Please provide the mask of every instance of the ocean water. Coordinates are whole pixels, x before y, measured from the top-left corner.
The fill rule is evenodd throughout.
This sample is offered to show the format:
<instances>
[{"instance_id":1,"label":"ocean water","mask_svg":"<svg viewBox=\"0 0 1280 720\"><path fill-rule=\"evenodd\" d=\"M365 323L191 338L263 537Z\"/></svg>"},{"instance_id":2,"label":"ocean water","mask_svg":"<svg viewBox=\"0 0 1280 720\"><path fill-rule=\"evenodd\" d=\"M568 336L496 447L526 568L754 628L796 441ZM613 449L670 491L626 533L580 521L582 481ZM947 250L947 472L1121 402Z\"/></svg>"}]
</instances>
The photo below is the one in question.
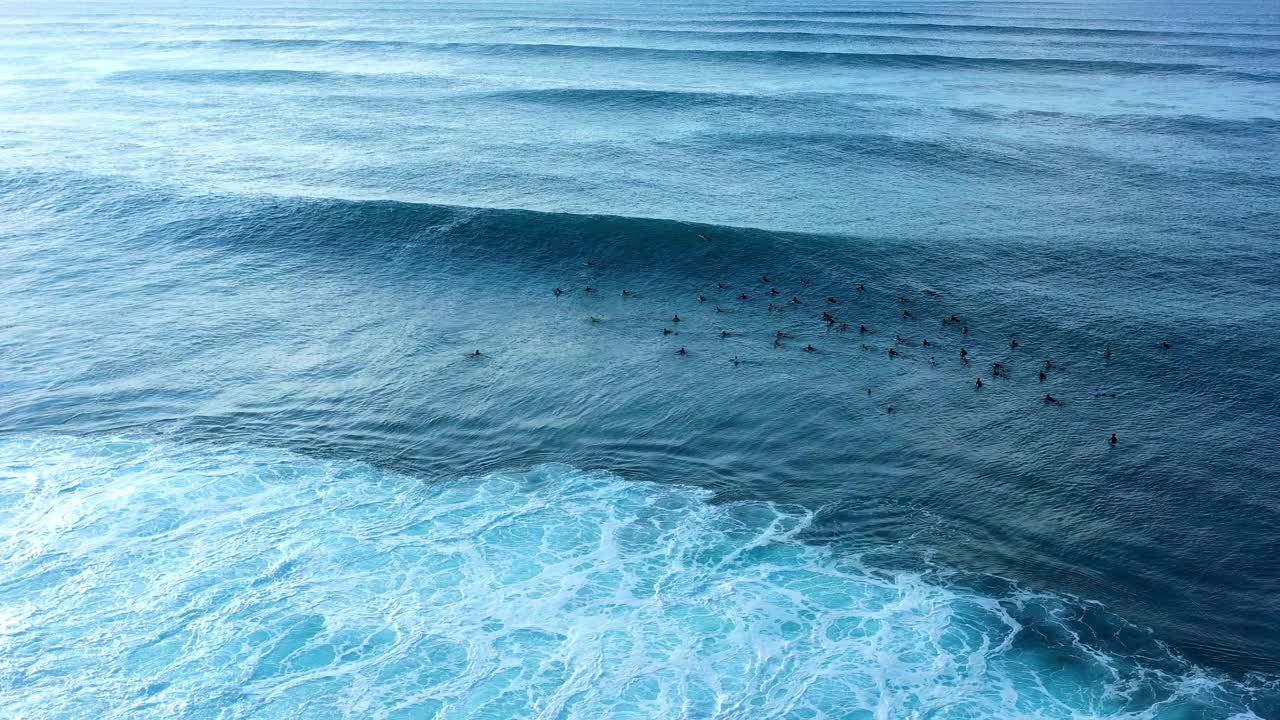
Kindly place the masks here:
<instances>
[{"instance_id":1,"label":"ocean water","mask_svg":"<svg viewBox=\"0 0 1280 720\"><path fill-rule=\"evenodd\" d=\"M326 463L282 453L231 448L197 453L141 440L13 439L0 444L3 550L10 563L3 588L3 703L15 717L171 718L680 717L872 718L1253 717L1247 691L1177 660L1141 631L1058 597L1010 589L997 596L947 588L911 574L886 574L795 539L814 519L806 509L756 502L709 505L709 492L675 484L660 485L557 466L430 484L353 463ZM1098 652L1103 634L1145 649L1135 658Z\"/></svg>"},{"instance_id":2,"label":"ocean water","mask_svg":"<svg viewBox=\"0 0 1280 720\"><path fill-rule=\"evenodd\" d=\"M1280 8L1273 3L916 1L873 3L317 3L0 3L0 716L24 718L1013 718L1280 718L1280 350Z\"/></svg>"}]
</instances>

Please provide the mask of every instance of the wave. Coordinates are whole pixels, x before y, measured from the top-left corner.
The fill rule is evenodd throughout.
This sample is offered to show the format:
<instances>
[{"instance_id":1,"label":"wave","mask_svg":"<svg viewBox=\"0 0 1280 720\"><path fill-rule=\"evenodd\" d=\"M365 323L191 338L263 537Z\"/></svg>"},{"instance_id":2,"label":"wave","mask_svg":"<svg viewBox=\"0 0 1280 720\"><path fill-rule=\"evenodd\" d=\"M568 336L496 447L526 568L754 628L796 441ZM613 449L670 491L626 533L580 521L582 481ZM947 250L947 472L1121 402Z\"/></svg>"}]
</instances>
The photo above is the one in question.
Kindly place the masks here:
<instances>
[{"instance_id":1,"label":"wave","mask_svg":"<svg viewBox=\"0 0 1280 720\"><path fill-rule=\"evenodd\" d=\"M1142 38L1174 38L1195 37L1243 40L1280 40L1280 33L1266 33L1176 30L1154 30L1150 29L989 24L842 21L793 19L785 20L761 19L742 20L683 20L679 22L692 26L726 26L841 28L856 28L860 30L927 33L960 33L1012 35L1080 37L1100 36Z\"/></svg>"},{"instance_id":2,"label":"wave","mask_svg":"<svg viewBox=\"0 0 1280 720\"><path fill-rule=\"evenodd\" d=\"M731 13L726 14L738 17L866 17L954 17L967 18L975 16L964 14L915 11L852 10L797 10L793 11L779 10L770 11Z\"/></svg>"},{"instance_id":3,"label":"wave","mask_svg":"<svg viewBox=\"0 0 1280 720\"><path fill-rule=\"evenodd\" d=\"M896 237L891 241L840 233L816 233L630 215L591 214L359 198L231 193L193 196L180 189L77 173L14 171L0 173L0 208L44 207L66 216L82 211L93 218L137 222L153 208L163 215L176 205L200 209L208 215L154 234L138 231L146 243L205 248L208 244L255 247L267 240L279 249L294 246L306 254L336 254L349 261L368 256L381 261L388 247L436 248L452 256L546 268L593 259L616 270L660 268L672 278L757 275L760 268L839 283L840 268L859 267L865 277L914 278L913 284L926 287L967 273L970 259L939 251L931 237ZM712 131L696 140L752 157L751 145L764 144L785 155L818 155L829 161L873 162L935 175L944 169L957 177L987 177L1003 174L1018 182L1048 177L1060 182L1063 156L1060 148L1046 148L1039 152L871 132L829 133ZM1246 177L1206 168L1196 181L1228 184L1238 192L1249 190L1273 199L1280 180L1273 173ZM1015 262L1025 255L1024 237L985 238L984 251L992 263ZM1109 267L1129 262L1128 250L1086 242L1091 261ZM1267 286L1266 264L1235 278L1250 287ZM1092 173L1114 160L1096 152L1077 158ZM916 261L922 252L929 258L929 272L922 276ZM95 205L97 197L111 199L109 208ZM244 228L270 228L268 235ZM416 272L417 264L404 267L405 272ZM675 102L661 96L652 102Z\"/></svg>"},{"instance_id":4,"label":"wave","mask_svg":"<svg viewBox=\"0 0 1280 720\"><path fill-rule=\"evenodd\" d=\"M165 70L138 69L112 72L101 78L104 83L141 85L160 84L199 85L212 84L278 86L299 84L344 85L381 85L406 83L418 87L450 87L455 83L448 78L418 73L368 73L335 71L239 68L190 68Z\"/></svg>"},{"instance_id":5,"label":"wave","mask_svg":"<svg viewBox=\"0 0 1280 720\"><path fill-rule=\"evenodd\" d=\"M751 93L705 92L686 90L664 90L624 88L563 87L565 88L517 89L488 92L481 95L495 100L581 108L596 107L610 109L661 109L722 108L757 109L765 105L793 106L798 100L808 97L816 97L828 100L872 99L882 97L870 94L850 94L837 96L792 94L780 95L764 95Z\"/></svg>"},{"instance_id":6,"label":"wave","mask_svg":"<svg viewBox=\"0 0 1280 720\"><path fill-rule=\"evenodd\" d=\"M352 462L325 462L276 451L178 446L134 438L8 437L0 441L0 542L5 672L0 673L0 703L29 720L76 718L298 717L321 707L369 718L432 716L600 718L896 717L1085 718L1178 716L1260 718L1278 712L1277 688L1265 678L1242 685L1190 664L1138 629L1084 601L992 583L979 592L944 575L886 571L801 539L813 516L803 508L756 502L711 503L708 492L677 484L659 485L559 465L453 480L420 480Z\"/></svg>"},{"instance_id":7,"label":"wave","mask_svg":"<svg viewBox=\"0 0 1280 720\"><path fill-rule=\"evenodd\" d=\"M1235 71L1203 64L1047 58L973 57L931 54L899 53L828 52L794 50L730 50L655 48L634 46L586 45L551 43L476 43L442 42L411 44L416 49L513 58L542 57L584 59L633 59L701 61L803 66L980 72L1017 72L1043 74L1100 74L1130 76L1153 75L1204 75L1262 82L1280 81L1280 74ZM198 41L231 46L246 44L272 48L312 48L317 43L340 47L344 43L360 41L270 40L230 40Z\"/></svg>"},{"instance_id":8,"label":"wave","mask_svg":"<svg viewBox=\"0 0 1280 720\"><path fill-rule=\"evenodd\" d=\"M266 242L276 248L296 248L310 255L335 255L349 262L383 255L389 247L413 246L424 252L435 247L448 254L537 267L577 264L589 257L615 269L661 267L671 272L707 273L708 268L756 267L762 259L792 255L796 246L840 244L835 237L664 219L602 214L582 214L366 199L239 194L191 196L179 190L121 179L79 174L20 171L0 173L0 207L11 209L39 207L67 216L83 212L98 218L144 223L154 208L163 215L178 203L193 213L183 224L163 226L161 233L140 233L147 243L160 243L174 251L186 246L203 248L209 245L254 247ZM718 243L695 242L702 233L717 238ZM421 270L419 263L401 268L409 273ZM270 228L266 235L252 228Z\"/></svg>"},{"instance_id":9,"label":"wave","mask_svg":"<svg viewBox=\"0 0 1280 720\"><path fill-rule=\"evenodd\" d=\"M242 193L194 194L181 188L77 174L21 171L0 173L0 210L13 213L48 211L70 223L115 223L129 239L122 252L185 254L225 253L231 258L265 252L304 259L343 274L359 268L383 282L412 284L424 273L452 272L468 278L481 266L536 296L583 275L587 260L656 294L677 298L718 279L757 278L763 269L783 277L810 277L815 288L847 288L850 267L868 282L907 288L948 287L951 307L987 308L993 301L986 267L1002 267L1012 275L1035 272L1025 235L980 236L982 262L950 245L940 247L932 237L800 232L636 216L471 207L378 199L259 195ZM1244 233L1208 246L1171 234L1164 245L1119 243L1120 236L1054 235L1055 255L1066 267L1108 267L1107 286L1142 287L1151 302L1175 303L1183 286L1174 281L1153 289L1143 269L1154 263L1174 263L1193 248L1202 269L1185 273L1213 288L1213 301L1180 307L1181 319L1226 335L1247 334L1251 323L1268 320L1267 305L1247 302L1269 284L1276 252L1264 239L1275 214L1262 210L1241 220ZM812 154L827 161L880 166L925 178L941 173L980 180L998 175L1017 183L1062 182L1063 152L1052 147L1030 155L999 147L971 147L938 139L903 138L885 134L762 133L725 137L722 130L699 141L731 151L757 141L793 157ZM1248 176L1207 168L1194 179L1204 187L1228 186L1239 196L1251 192L1264 208L1279 188L1275 174ZM1095 152L1072 160L1094 174L1116 160ZM1052 312L1018 306L1017 312L1065 332ZM1165 317L1142 316L1140 332L1153 333ZM867 309L865 319L889 323L894 319ZM951 240L962 245L974 236L959 228ZM1203 266L1231 268L1231 273L1205 274ZM176 206L183 209L183 222L167 221ZM1160 182L1150 170L1137 181ZM108 417L93 427L115 428Z\"/></svg>"},{"instance_id":10,"label":"wave","mask_svg":"<svg viewBox=\"0 0 1280 720\"><path fill-rule=\"evenodd\" d=\"M765 145L775 148L784 148L791 154L819 154L833 161L863 160L870 159L898 166L912 166L931 173L943 172L964 175L1032 174L1047 167L1044 163L1050 158L1037 158L1013 149L962 143L944 139L911 138L886 133L866 132L847 133L783 132L760 131L741 133L716 133L717 138L731 145L741 144L745 146Z\"/></svg>"},{"instance_id":11,"label":"wave","mask_svg":"<svg viewBox=\"0 0 1280 720\"><path fill-rule=\"evenodd\" d=\"M778 110L793 111L802 104L813 103L812 112L839 112L841 116L862 115L883 117L885 113L919 113L927 110L886 109L880 106L859 108L856 103L889 99L885 96L866 93L795 93L763 94L596 87L565 87L557 88L525 88L477 93L493 100L575 108L597 108L606 110L728 108L746 111ZM1208 141L1226 138L1271 142L1280 132L1280 120L1264 117L1242 118L1218 118L1200 115L1169 116L1149 114L1104 115L1047 111L1023 111L1003 112L972 108L950 108L947 112L967 120L990 123L1047 124L1151 134L1183 136ZM972 143L918 140L881 133L779 133L760 132L722 135L727 141L774 147L785 146L811 150L819 148L839 154L887 157L933 163L949 158L965 158L969 166L989 164L985 169L1007 168L1018 153L995 153L989 148L977 150ZM952 171L965 171L963 166L951 166Z\"/></svg>"},{"instance_id":12,"label":"wave","mask_svg":"<svg viewBox=\"0 0 1280 720\"><path fill-rule=\"evenodd\" d=\"M486 95L494 98L519 102L531 102L580 106L601 105L611 107L641 106L659 108L674 108L738 106L759 100L759 96L748 94L733 93L596 88L553 88L549 89L524 89L492 92Z\"/></svg>"},{"instance_id":13,"label":"wave","mask_svg":"<svg viewBox=\"0 0 1280 720\"><path fill-rule=\"evenodd\" d=\"M192 40L148 41L140 44L144 47L171 49L220 48L231 49L253 48L279 50L354 49L392 50L437 47L439 43L397 40L369 40L342 38L321 39L315 38L265 38L247 37Z\"/></svg>"},{"instance_id":14,"label":"wave","mask_svg":"<svg viewBox=\"0 0 1280 720\"><path fill-rule=\"evenodd\" d=\"M1145 134L1175 135L1196 138L1209 141L1228 137L1269 142L1280 136L1280 120L1264 117L1240 118L1220 118L1198 115L1185 115L1167 116L1146 114L1094 115L1047 111L996 112L972 108L953 108L949 111L959 117L975 121L1028 124L1049 124L1117 130Z\"/></svg>"},{"instance_id":15,"label":"wave","mask_svg":"<svg viewBox=\"0 0 1280 720\"><path fill-rule=\"evenodd\" d=\"M933 13L831 11L827 12L791 12L735 13L723 16L698 17L694 16L672 17L561 15L526 15L522 14L463 16L465 27L501 28L510 23L529 23L536 27L555 28L564 23L575 23L600 29L627 30L643 28L723 28L733 30L748 28L769 28L787 31L811 32L817 30L865 33L869 31L914 34L927 33L945 35L959 34L1082 37L1119 37L1148 40L1154 39L1201 38L1242 41L1280 41L1280 32L1264 31L1277 29L1278 23L1217 23L1232 30L1195 30L1160 28L1017 24L1021 20L1055 21L1080 23L1082 18L1029 18ZM217 30L260 30L278 28L295 30L324 29L325 24L281 21L246 23L175 23L169 20L114 22L92 22L24 19L20 20L0 20L0 26L43 28L90 28L96 30L148 29L158 27L186 31ZM868 18L945 18L1006 20L1010 22L875 22ZM1140 24L1140 20L1098 19L1099 23ZM1259 31L1243 31L1233 28L1246 28ZM1215 23L1198 23L1203 28ZM478 26L474 23L496 23Z\"/></svg>"},{"instance_id":16,"label":"wave","mask_svg":"<svg viewBox=\"0 0 1280 720\"><path fill-rule=\"evenodd\" d=\"M618 33L647 38L678 38L694 40L727 41L776 41L802 43L865 41L870 42L891 42L900 43L904 41L923 44L944 44L954 46L959 42L952 39L915 37L907 35L853 33L822 31L792 30L759 30L699 29L695 30L658 28L632 29L618 29L568 25L556 26L554 30L578 33L599 33L608 36Z\"/></svg>"},{"instance_id":17,"label":"wave","mask_svg":"<svg viewBox=\"0 0 1280 720\"><path fill-rule=\"evenodd\" d=\"M623 34L630 38L670 39L722 43L788 43L798 45L840 45L851 46L858 43L877 43L892 44L897 47L943 46L954 49L964 47L997 47L1003 49L1025 45L1029 47L1044 47L1041 41L1022 43L1005 38L972 38L938 37L908 34L876 34L814 30L793 30L669 29L665 28L621 29L586 26L558 25L553 28L541 27L510 27L503 30L521 30L567 32L577 35L592 35L610 38ZM1270 57L1280 55L1280 47L1245 45L1212 44L1208 41L1192 42L1153 42L1148 38L1104 38L1093 41L1073 39L1071 47L1103 48L1121 52L1130 50L1144 52L1172 50L1217 56ZM1057 47L1064 46L1059 40Z\"/></svg>"},{"instance_id":18,"label":"wave","mask_svg":"<svg viewBox=\"0 0 1280 720\"><path fill-rule=\"evenodd\" d=\"M815 16L706 18L684 17L674 19L669 17L595 16L580 15L564 16L497 15L470 19L501 23L518 22L541 23L549 27L566 22L618 29L646 27L697 28L702 27L852 30L856 32L877 31L954 34L959 33L977 34L1080 37L1085 36L1109 36L1151 39L1196 37L1248 41L1280 39L1280 33L1213 30L1185 30L1056 25L1030 25L1011 23L879 22L860 19L843 19ZM1244 27L1273 28L1274 24L1251 24ZM1068 22L1080 22L1080 18L1070 18ZM1233 22L1230 27L1242 27Z\"/></svg>"},{"instance_id":19,"label":"wave","mask_svg":"<svg viewBox=\"0 0 1280 720\"><path fill-rule=\"evenodd\" d=\"M1209 37L1219 39L1280 39L1280 34L1260 33L1188 31L1088 27L1064 27L1000 24L922 23L860 23L840 23L881 31L885 30L936 33L964 33L1038 36L1155 38Z\"/></svg>"},{"instance_id":20,"label":"wave","mask_svg":"<svg viewBox=\"0 0 1280 720\"><path fill-rule=\"evenodd\" d=\"M718 50L662 49L627 46L600 46L541 43L515 44L486 44L444 43L439 46L443 49L487 55L609 58L613 57L723 61L751 63L837 66L841 67L918 70L956 70L970 72L994 71L1001 72L1011 71L1050 74L1171 75L1182 74L1202 74L1274 82L1280 75L1236 72L1200 64L1040 58L971 57L928 54L893 53L821 52L790 50Z\"/></svg>"}]
</instances>

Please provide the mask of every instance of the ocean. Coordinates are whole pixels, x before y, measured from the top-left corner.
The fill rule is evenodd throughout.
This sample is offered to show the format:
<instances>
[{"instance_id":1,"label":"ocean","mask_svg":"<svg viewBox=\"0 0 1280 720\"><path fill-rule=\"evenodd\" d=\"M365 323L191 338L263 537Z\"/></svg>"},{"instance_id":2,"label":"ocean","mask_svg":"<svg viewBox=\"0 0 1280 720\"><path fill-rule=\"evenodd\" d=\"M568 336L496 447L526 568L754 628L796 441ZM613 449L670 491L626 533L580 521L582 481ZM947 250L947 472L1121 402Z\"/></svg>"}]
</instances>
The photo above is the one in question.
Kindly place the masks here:
<instances>
[{"instance_id":1,"label":"ocean","mask_svg":"<svg viewBox=\"0 0 1280 720\"><path fill-rule=\"evenodd\" d=\"M763 718L1280 718L1280 121L1280 5L1262 2L625 2L13 2L0 0L0 716L33 720L96 718L264 719Z\"/></svg>"}]
</instances>

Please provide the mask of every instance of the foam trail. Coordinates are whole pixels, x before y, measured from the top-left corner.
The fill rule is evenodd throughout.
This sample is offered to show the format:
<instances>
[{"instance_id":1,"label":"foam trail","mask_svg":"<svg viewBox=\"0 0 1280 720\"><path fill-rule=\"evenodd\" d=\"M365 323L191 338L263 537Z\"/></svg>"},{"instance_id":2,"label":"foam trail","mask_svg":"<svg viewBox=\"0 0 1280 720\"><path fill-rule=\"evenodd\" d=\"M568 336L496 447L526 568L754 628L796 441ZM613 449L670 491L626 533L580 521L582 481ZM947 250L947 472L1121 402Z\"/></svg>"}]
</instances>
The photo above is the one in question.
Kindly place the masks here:
<instances>
[{"instance_id":1,"label":"foam trail","mask_svg":"<svg viewBox=\"0 0 1280 720\"><path fill-rule=\"evenodd\" d=\"M811 519L804 510L761 503L712 505L700 489L624 481L612 475L556 466L434 484L352 463L322 462L275 451L187 448L133 439L11 438L0 442L0 701L17 718L917 718L1254 717L1238 687L1170 657L1124 657L1087 644L1072 625L1082 608L1058 597L1020 593L998 598L928 582L915 575L879 573L795 538Z\"/></svg>"}]
</instances>

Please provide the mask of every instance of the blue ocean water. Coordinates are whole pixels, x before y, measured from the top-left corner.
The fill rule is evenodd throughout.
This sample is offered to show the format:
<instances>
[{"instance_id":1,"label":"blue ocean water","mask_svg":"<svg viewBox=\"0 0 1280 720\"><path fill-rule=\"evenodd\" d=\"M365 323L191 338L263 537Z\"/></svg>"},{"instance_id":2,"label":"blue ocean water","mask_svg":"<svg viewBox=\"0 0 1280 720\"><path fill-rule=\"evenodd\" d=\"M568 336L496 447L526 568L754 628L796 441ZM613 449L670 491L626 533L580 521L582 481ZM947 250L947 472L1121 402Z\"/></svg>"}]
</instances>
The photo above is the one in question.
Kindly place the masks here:
<instances>
[{"instance_id":1,"label":"blue ocean water","mask_svg":"<svg viewBox=\"0 0 1280 720\"><path fill-rule=\"evenodd\" d=\"M436 3L0 3L0 664L0 706L16 717L1263 718L1280 716L1280 408L1275 387L1280 331L1280 8L1271 3L911 1L875 3L468 2Z\"/></svg>"}]
</instances>

